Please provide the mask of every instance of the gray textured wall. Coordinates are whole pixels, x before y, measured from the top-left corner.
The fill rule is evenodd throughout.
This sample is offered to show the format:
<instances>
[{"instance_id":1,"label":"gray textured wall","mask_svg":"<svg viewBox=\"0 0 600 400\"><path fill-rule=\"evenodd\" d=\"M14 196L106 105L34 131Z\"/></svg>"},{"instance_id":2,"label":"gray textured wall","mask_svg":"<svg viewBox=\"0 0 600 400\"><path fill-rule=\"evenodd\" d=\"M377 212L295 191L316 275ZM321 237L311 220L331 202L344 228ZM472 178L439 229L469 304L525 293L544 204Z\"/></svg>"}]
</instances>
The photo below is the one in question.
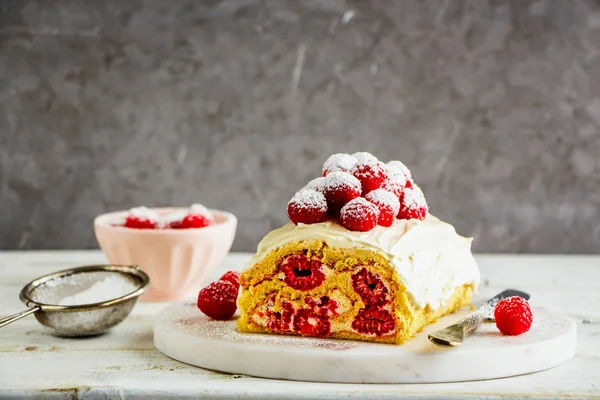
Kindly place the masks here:
<instances>
[{"instance_id":1,"label":"gray textured wall","mask_svg":"<svg viewBox=\"0 0 600 400\"><path fill-rule=\"evenodd\" d=\"M600 134L600 3L593 1L460 1L456 0L356 1L241 1L209 0L2 1L0 18L0 249L96 247L90 223L97 213L139 205L186 205L196 201L235 213L240 221L235 250L252 250L263 234L286 221L286 200L308 179L318 174L322 161L332 152L366 150L384 159L399 158L411 167L435 214L454 223L462 233L476 236L475 250L499 252L600 252Z\"/></svg>"}]
</instances>

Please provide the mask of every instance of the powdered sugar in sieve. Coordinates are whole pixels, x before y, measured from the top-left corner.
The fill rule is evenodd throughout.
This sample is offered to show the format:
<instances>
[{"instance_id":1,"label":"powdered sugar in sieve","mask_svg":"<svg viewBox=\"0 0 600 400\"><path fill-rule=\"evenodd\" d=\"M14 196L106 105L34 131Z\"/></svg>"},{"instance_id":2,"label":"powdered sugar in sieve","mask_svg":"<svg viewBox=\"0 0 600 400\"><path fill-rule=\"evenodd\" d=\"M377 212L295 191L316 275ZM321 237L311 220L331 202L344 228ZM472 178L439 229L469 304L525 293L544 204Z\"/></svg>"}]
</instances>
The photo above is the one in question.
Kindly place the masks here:
<instances>
[{"instance_id":1,"label":"powdered sugar in sieve","mask_svg":"<svg viewBox=\"0 0 600 400\"><path fill-rule=\"evenodd\" d=\"M75 306L102 302L118 298L126 295L136 290L139 284L126 275L117 272L105 271L94 271L90 272L74 274L60 277L48 281L32 290L31 295L32 299L37 302L47 304Z\"/></svg>"}]
</instances>

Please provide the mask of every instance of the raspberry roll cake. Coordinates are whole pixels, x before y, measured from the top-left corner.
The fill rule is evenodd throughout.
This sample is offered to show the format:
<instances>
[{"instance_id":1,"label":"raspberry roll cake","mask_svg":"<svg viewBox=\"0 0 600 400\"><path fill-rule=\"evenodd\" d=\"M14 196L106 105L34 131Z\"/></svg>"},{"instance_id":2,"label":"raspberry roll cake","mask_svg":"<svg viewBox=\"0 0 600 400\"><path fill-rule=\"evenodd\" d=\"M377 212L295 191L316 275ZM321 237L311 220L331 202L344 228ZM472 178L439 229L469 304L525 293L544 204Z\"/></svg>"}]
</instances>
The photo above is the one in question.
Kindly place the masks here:
<instances>
[{"instance_id":1,"label":"raspberry roll cake","mask_svg":"<svg viewBox=\"0 0 600 400\"><path fill-rule=\"evenodd\" d=\"M472 240L458 235L453 227L430 214L423 193L413 180L409 170L399 160L384 164L368 153L334 154L324 164L321 177L310 182L288 202L288 212L291 222L267 234L260 243L256 254L247 265L240 278L241 287L238 302L241 314L237 324L239 331L359 340L401 344L413 337L425 326L442 316L470 303L472 295L479 282L479 271L470 249Z\"/></svg>"}]
</instances>

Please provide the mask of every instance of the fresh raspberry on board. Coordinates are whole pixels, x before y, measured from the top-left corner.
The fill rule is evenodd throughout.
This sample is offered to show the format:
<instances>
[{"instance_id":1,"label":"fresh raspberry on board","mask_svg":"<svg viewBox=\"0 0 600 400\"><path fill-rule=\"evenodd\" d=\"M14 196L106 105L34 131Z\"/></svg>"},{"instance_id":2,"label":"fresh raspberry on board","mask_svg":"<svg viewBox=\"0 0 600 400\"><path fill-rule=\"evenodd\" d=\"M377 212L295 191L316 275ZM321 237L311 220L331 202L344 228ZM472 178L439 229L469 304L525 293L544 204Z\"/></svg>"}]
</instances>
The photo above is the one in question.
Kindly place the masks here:
<instances>
[{"instance_id":1,"label":"fresh raspberry on board","mask_svg":"<svg viewBox=\"0 0 600 400\"><path fill-rule=\"evenodd\" d=\"M340 211L340 222L345 228L351 231L369 231L374 228L377 224L379 216L379 211L377 207L364 198L360 197L347 203Z\"/></svg>"},{"instance_id":2,"label":"fresh raspberry on board","mask_svg":"<svg viewBox=\"0 0 600 400\"><path fill-rule=\"evenodd\" d=\"M388 227L392 225L400 209L400 203L398 198L394 193L381 189L377 189L368 193L364 198L376 206L379 210L378 225L384 226Z\"/></svg>"},{"instance_id":3,"label":"fresh raspberry on board","mask_svg":"<svg viewBox=\"0 0 600 400\"><path fill-rule=\"evenodd\" d=\"M377 160L371 160L365 159L357 162L352 169L352 175L360 181L362 189L362 194L365 195L371 191L379 188L388 178L388 173L385 164Z\"/></svg>"},{"instance_id":4,"label":"fresh raspberry on board","mask_svg":"<svg viewBox=\"0 0 600 400\"><path fill-rule=\"evenodd\" d=\"M370 335L374 335L379 337L389 333L395 330L395 322L393 316L389 311L375 307L371 308L361 309L353 321L351 325L354 330L360 333Z\"/></svg>"},{"instance_id":5,"label":"fresh raspberry on board","mask_svg":"<svg viewBox=\"0 0 600 400\"><path fill-rule=\"evenodd\" d=\"M397 218L402 219L413 219L424 220L428 211L428 206L423 193L419 187L415 185L414 187L404 189L400 199L400 209Z\"/></svg>"},{"instance_id":6,"label":"fresh raspberry on board","mask_svg":"<svg viewBox=\"0 0 600 400\"><path fill-rule=\"evenodd\" d=\"M519 335L528 331L532 325L533 317L530 306L527 300L518 296L514 296L502 300L497 304L494 310L494 316L497 326L501 333L512 336Z\"/></svg>"},{"instance_id":7,"label":"fresh raspberry on board","mask_svg":"<svg viewBox=\"0 0 600 400\"><path fill-rule=\"evenodd\" d=\"M330 172L344 172L349 173L354 165L357 161L357 159L349 154L342 153L338 153L330 156L324 163L322 169L322 173L323 177L327 176Z\"/></svg>"},{"instance_id":8,"label":"fresh raspberry on board","mask_svg":"<svg viewBox=\"0 0 600 400\"><path fill-rule=\"evenodd\" d=\"M326 337L330 332L330 323L328 319L312 313L310 309L301 309L296 312L293 323L294 331L302 334L303 335L318 337Z\"/></svg>"},{"instance_id":9,"label":"fresh raspberry on board","mask_svg":"<svg viewBox=\"0 0 600 400\"><path fill-rule=\"evenodd\" d=\"M135 207L137 208L132 208L126 218L124 226L128 228L139 229L154 229L158 226L159 217L156 212L145 207Z\"/></svg>"},{"instance_id":10,"label":"fresh raspberry on board","mask_svg":"<svg viewBox=\"0 0 600 400\"><path fill-rule=\"evenodd\" d=\"M323 191L327 202L329 213L335 213L341 209L345 204L361 195L361 186L360 181L349 173L337 171L338 172L332 172L327 175Z\"/></svg>"},{"instance_id":11,"label":"fresh raspberry on board","mask_svg":"<svg viewBox=\"0 0 600 400\"><path fill-rule=\"evenodd\" d=\"M374 306L382 306L390 301L388 294L389 290L379 275L373 274L365 268L363 268L351 276L353 289L358 294L365 305L369 307Z\"/></svg>"},{"instance_id":12,"label":"fresh raspberry on board","mask_svg":"<svg viewBox=\"0 0 600 400\"><path fill-rule=\"evenodd\" d=\"M226 280L219 280L221 281L214 282L203 288L199 293L197 303L199 309L210 318L218 320L229 320L234 314L237 308L236 303L238 292L234 284Z\"/></svg>"},{"instance_id":13,"label":"fresh raspberry on board","mask_svg":"<svg viewBox=\"0 0 600 400\"><path fill-rule=\"evenodd\" d=\"M310 224L322 222L326 219L328 207L327 202L324 195L316 190L305 189L296 193L288 203L287 209L290 220L295 224L301 223Z\"/></svg>"},{"instance_id":14,"label":"fresh raspberry on board","mask_svg":"<svg viewBox=\"0 0 600 400\"><path fill-rule=\"evenodd\" d=\"M306 291L311 290L321 285L325 279L325 275L323 271L323 265L318 259L310 259L303 255L293 255L285 258L282 263L280 269L284 275L284 282L293 289Z\"/></svg>"},{"instance_id":15,"label":"fresh raspberry on board","mask_svg":"<svg viewBox=\"0 0 600 400\"><path fill-rule=\"evenodd\" d=\"M232 283L235 286L236 290L239 290L240 284L240 273L236 271L229 271L219 278L220 281L228 281Z\"/></svg>"}]
</instances>

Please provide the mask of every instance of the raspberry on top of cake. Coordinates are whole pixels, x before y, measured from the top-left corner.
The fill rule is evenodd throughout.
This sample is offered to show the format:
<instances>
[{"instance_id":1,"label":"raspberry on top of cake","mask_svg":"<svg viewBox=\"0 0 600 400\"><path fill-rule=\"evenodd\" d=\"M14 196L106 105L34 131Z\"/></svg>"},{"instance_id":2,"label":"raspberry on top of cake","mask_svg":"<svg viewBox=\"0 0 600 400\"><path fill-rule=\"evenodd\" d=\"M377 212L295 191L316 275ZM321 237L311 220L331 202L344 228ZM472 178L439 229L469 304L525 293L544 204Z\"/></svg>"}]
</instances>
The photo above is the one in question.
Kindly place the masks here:
<instances>
[{"instance_id":1,"label":"raspberry on top of cake","mask_svg":"<svg viewBox=\"0 0 600 400\"><path fill-rule=\"evenodd\" d=\"M377 225L390 227L395 219L424 219L429 208L422 191L414 182L408 168L399 161L391 161L385 164L369 153L361 152L352 155L340 153L330 156L325 162L322 169L323 176L312 180L292 197L288 204L288 214L292 222L307 224L323 222L329 217L337 220L347 229L353 231L369 231Z\"/></svg>"},{"instance_id":2,"label":"raspberry on top of cake","mask_svg":"<svg viewBox=\"0 0 600 400\"><path fill-rule=\"evenodd\" d=\"M241 274L238 304L241 314L237 324L239 331L350 339L401 344L411 338L426 325L444 315L470 303L471 297L479 282L479 271L470 249L471 239L458 235L452 226L431 215L423 192L415 182L409 169L400 161L382 162L370 153L361 152L352 154L334 154L325 161L320 174L298 191L288 202L287 209L291 222L267 234L259 244L257 252Z\"/></svg>"}]
</instances>

